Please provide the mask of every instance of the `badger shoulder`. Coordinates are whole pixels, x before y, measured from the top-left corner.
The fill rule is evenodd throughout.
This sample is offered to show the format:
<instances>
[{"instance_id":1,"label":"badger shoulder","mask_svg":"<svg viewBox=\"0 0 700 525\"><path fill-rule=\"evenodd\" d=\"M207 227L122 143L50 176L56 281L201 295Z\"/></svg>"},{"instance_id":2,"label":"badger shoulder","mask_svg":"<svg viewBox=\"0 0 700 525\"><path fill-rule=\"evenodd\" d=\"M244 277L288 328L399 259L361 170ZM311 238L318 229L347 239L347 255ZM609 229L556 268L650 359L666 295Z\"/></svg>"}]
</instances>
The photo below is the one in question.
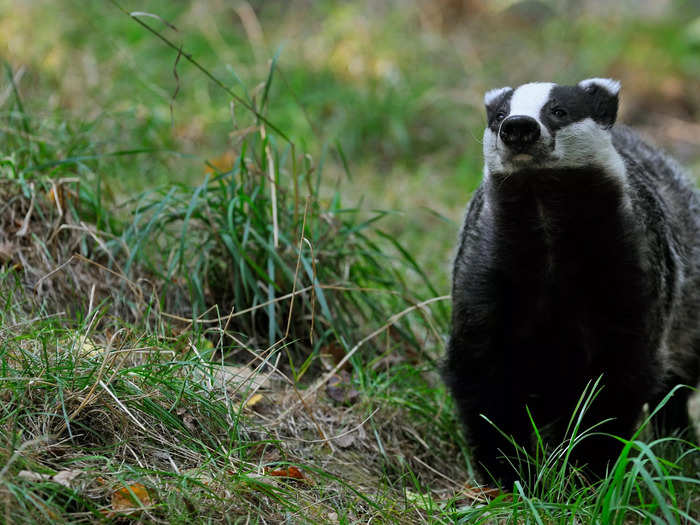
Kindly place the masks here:
<instances>
[{"instance_id":1,"label":"badger shoulder","mask_svg":"<svg viewBox=\"0 0 700 525\"><path fill-rule=\"evenodd\" d=\"M666 342L660 349L662 366L661 376L669 375L692 385L700 378L700 289L700 193L691 176L672 158L663 151L642 140L636 132L627 126L616 125L612 130L612 143L625 162L628 184L628 192L632 197L635 221L640 225L645 225L647 241L656 236L647 247L646 253L663 252L663 256L657 253L657 266L663 258L665 262L656 267L661 275L666 274L667 285L664 292L659 294L659 301L669 301Z\"/></svg>"},{"instance_id":2,"label":"badger shoulder","mask_svg":"<svg viewBox=\"0 0 700 525\"><path fill-rule=\"evenodd\" d=\"M613 127L611 131L613 145L624 162L631 191L638 192L643 189L654 194L663 207L662 212L671 223L676 237L684 237L686 249L694 246L700 251L700 193L687 172L672 158L662 150L647 143L631 128L618 124Z\"/></svg>"},{"instance_id":3,"label":"badger shoulder","mask_svg":"<svg viewBox=\"0 0 700 525\"><path fill-rule=\"evenodd\" d=\"M626 162L634 171L643 170L657 182L676 182L686 191L693 190L689 178L680 165L672 158L659 148L653 146L645 141L632 129L624 125L616 124L611 131L613 145Z\"/></svg>"},{"instance_id":4,"label":"badger shoulder","mask_svg":"<svg viewBox=\"0 0 700 525\"><path fill-rule=\"evenodd\" d=\"M474 267L483 267L487 262L485 258L490 251L483 245L490 242L493 227L488 219L488 205L485 187L483 181L472 195L467 207L459 235L457 247L453 259L453 271L452 276L453 292L460 288L468 275L474 271Z\"/></svg>"}]
</instances>

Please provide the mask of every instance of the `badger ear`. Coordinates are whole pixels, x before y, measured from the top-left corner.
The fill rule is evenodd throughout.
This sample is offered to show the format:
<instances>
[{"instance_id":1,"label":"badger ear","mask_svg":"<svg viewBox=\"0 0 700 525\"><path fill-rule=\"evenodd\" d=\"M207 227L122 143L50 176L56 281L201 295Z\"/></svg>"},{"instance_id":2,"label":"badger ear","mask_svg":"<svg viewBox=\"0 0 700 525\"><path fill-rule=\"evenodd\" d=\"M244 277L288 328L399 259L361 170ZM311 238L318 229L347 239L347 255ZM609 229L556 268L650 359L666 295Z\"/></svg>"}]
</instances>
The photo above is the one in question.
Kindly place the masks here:
<instances>
[{"instance_id":1,"label":"badger ear","mask_svg":"<svg viewBox=\"0 0 700 525\"><path fill-rule=\"evenodd\" d=\"M610 127L615 123L619 104L619 94L621 86L620 82L616 80L604 78L591 78L579 82L578 86L583 89L590 99L591 115L595 121L606 127Z\"/></svg>"},{"instance_id":2,"label":"badger ear","mask_svg":"<svg viewBox=\"0 0 700 525\"><path fill-rule=\"evenodd\" d=\"M487 108L496 104L501 100L509 93L514 90L510 87L502 87L500 88L492 89L486 92L484 96L484 104Z\"/></svg>"},{"instance_id":3,"label":"badger ear","mask_svg":"<svg viewBox=\"0 0 700 525\"><path fill-rule=\"evenodd\" d=\"M495 114L501 107L505 100L514 90L510 87L503 87L501 88L493 89L486 92L484 96L484 103L486 108L487 120L491 122Z\"/></svg>"},{"instance_id":4,"label":"badger ear","mask_svg":"<svg viewBox=\"0 0 700 525\"><path fill-rule=\"evenodd\" d=\"M612 96L618 96L621 86L620 82L616 80L607 78L589 78L591 79L582 80L578 85L585 90L590 91L588 90L602 89Z\"/></svg>"}]
</instances>

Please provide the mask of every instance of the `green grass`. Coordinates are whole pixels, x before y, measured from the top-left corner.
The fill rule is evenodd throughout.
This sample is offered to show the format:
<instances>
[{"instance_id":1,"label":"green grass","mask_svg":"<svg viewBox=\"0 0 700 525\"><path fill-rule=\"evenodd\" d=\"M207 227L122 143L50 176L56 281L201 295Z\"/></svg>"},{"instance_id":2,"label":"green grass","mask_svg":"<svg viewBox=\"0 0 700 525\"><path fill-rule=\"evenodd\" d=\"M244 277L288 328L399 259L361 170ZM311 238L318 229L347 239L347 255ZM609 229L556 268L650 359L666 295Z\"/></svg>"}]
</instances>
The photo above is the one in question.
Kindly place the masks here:
<instances>
[{"instance_id":1,"label":"green grass","mask_svg":"<svg viewBox=\"0 0 700 525\"><path fill-rule=\"evenodd\" d=\"M490 15L463 21L465 31L441 32L411 9L389 9L369 15L363 5L321 2L304 9L292 3L253 3L263 40L231 8L171 2L124 3L124 7L158 14L179 30L143 14L140 19L189 55L180 54L109 3L13 5L15 16L0 20L0 34L12 43L0 90L0 146L0 474L0 521L11 523L127 521L166 523L698 523L700 519L699 447L674 437L654 440L645 429L629 442L609 477L591 486L565 458L592 430L575 427L596 389L583 394L580 410L572 416L572 438L551 451L542 444L534 458L519 454L524 483L490 500L478 500L464 487L474 473L452 404L438 373L448 321L447 286L448 260L461 210L480 173L481 91L535 73L561 80L617 69L629 79L649 77L649 86L630 87L631 98L659 88L664 77L682 84L697 75L697 56L679 8L661 18L584 16L572 24L554 16L530 37ZM114 493L137 484L146 487L150 501L131 518L115 513ZM292 465L304 472L303 482L271 475ZM666 58L653 70L643 58L650 48ZM328 387L327 378L336 372L345 400ZM545 53L548 60L523 59Z\"/></svg>"},{"instance_id":2,"label":"green grass","mask_svg":"<svg viewBox=\"0 0 700 525\"><path fill-rule=\"evenodd\" d=\"M143 519L169 523L185 523L205 517L227 523L247 516L326 523L330 514L352 521L486 523L494 520L553 523L590 522L613 523L647 522L670 523L697 523L698 478L692 474L700 460L698 447L673 438L649 442L632 440L608 479L591 487L564 467L560 454L572 446L553 452L546 462L535 464L538 479L530 488L517 484L512 495L503 494L485 506L474 506L462 496L446 491L466 465L454 465L454 457L466 458L450 437L456 423L443 388L430 385L430 368L400 365L387 371L369 365L359 371L356 384L363 393L363 400L344 411L343 421L330 426L329 434L340 435L361 422L366 430L347 448L326 448L315 431L312 413L295 413L295 428L271 421L294 400L279 388L265 389L259 408L244 408L245 386L221 383L214 348L206 339L194 339L189 333L174 341L143 333L133 334L128 326L110 343L91 335L92 317L68 329L65 320L46 319L13 331L0 348L0 364L3 379L1 423L3 466L0 481L4 515L11 522L75 521L96 520L110 510L110 494L121 487L141 483L150 491L152 501ZM288 464L303 468L307 482L285 481L264 475L265 468L285 468ZM339 407L317 399L314 406L315 417L335 417ZM80 473L67 487L50 480L52 475L67 471ZM47 475L47 480L26 479L26 472ZM437 477L423 465L427 464L443 474Z\"/></svg>"}]
</instances>

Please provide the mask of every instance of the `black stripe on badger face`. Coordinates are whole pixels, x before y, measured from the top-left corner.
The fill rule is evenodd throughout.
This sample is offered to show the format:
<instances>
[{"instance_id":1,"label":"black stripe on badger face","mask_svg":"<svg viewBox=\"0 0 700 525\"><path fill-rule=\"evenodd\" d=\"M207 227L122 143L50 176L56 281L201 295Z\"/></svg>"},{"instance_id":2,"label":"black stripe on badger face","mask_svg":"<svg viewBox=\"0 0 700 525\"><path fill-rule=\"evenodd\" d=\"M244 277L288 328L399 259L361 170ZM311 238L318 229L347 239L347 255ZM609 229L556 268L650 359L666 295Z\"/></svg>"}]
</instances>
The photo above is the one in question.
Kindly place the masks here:
<instances>
[{"instance_id":1,"label":"black stripe on badger face","mask_svg":"<svg viewBox=\"0 0 700 525\"><path fill-rule=\"evenodd\" d=\"M508 116L510 112L510 103L514 90L510 87L495 89L487 92L484 98L486 109L488 126L497 134L500 122Z\"/></svg>"},{"instance_id":2,"label":"black stripe on badger face","mask_svg":"<svg viewBox=\"0 0 700 525\"><path fill-rule=\"evenodd\" d=\"M617 90L613 94L603 87L593 83L582 86L553 86L549 95L549 99L540 112L540 121L553 133L567 125L588 118L607 128L611 127L616 119L618 104Z\"/></svg>"}]
</instances>

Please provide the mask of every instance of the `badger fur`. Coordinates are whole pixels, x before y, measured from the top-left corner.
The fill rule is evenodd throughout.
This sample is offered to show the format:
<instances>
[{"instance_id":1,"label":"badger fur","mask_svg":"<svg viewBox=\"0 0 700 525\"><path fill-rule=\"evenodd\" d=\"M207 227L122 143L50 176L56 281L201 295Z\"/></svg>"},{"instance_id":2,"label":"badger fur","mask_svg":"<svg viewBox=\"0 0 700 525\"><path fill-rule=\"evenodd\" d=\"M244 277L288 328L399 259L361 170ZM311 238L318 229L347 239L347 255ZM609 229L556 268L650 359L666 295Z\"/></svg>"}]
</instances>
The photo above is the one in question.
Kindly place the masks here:
<instances>
[{"instance_id":1,"label":"badger fur","mask_svg":"<svg viewBox=\"0 0 700 525\"><path fill-rule=\"evenodd\" d=\"M488 121L483 140L485 163L483 180L469 203L454 262L452 329L445 362L445 378L457 403L481 477L510 485L519 475L505 456L514 456L514 449L494 426L528 449L534 431L527 412L553 445L565 437L567 425L586 385L601 376L603 387L587 413L584 427L609 419L598 431L625 437L632 436L646 401L654 408L676 384L697 385L700 373L700 196L675 161L643 142L632 130L615 124L620 86L615 80L592 78L571 86L539 82L487 91L484 99ZM575 448L576 461L599 477L619 454L619 441L609 437L583 439ZM664 433L689 427L687 408L688 389L677 390L656 421Z\"/></svg>"}]
</instances>

